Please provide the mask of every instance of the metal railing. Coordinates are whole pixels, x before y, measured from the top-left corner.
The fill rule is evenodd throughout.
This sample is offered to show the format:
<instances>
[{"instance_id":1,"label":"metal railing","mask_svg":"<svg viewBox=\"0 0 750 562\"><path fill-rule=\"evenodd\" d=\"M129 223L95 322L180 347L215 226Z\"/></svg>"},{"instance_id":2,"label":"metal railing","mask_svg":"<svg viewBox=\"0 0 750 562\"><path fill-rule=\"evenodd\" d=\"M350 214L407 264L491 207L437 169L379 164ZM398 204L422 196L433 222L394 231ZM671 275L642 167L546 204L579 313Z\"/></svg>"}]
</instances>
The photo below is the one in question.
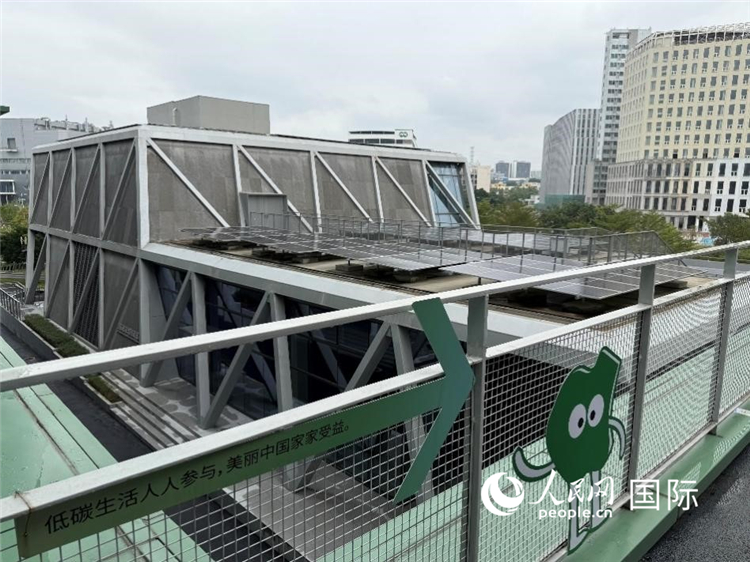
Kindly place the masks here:
<instances>
[{"instance_id":1,"label":"metal railing","mask_svg":"<svg viewBox=\"0 0 750 562\"><path fill-rule=\"evenodd\" d=\"M0 287L0 306L5 310L16 318L23 319L24 313L23 309L25 305L23 299L19 300L17 294L13 294L8 291L4 287Z\"/></svg>"},{"instance_id":2,"label":"metal railing","mask_svg":"<svg viewBox=\"0 0 750 562\"><path fill-rule=\"evenodd\" d=\"M20 262L22 263L4 263L0 264L0 272L4 273L7 272L14 272L18 271L25 270L27 264Z\"/></svg>"},{"instance_id":3,"label":"metal railing","mask_svg":"<svg viewBox=\"0 0 750 562\"><path fill-rule=\"evenodd\" d=\"M567 535L561 523L540 522L526 505L510 517L497 517L483 509L478 493L487 475L511 471L511 453L521 446L537 465L550 458L542 436L552 405L566 374L577 365L590 365L603 345L615 351L623 361L614 392L613 414L624 422L626 448L622 459L613 454L601 472L615 481L615 509L627 502L629 479L655 476L668 468L697 438L715 429L734 407L750 396L750 276L734 277L738 249L750 247L745 243L549 274L523 280L485 285L144 345L11 369L0 373L0 390L6 391L92 373L245 344L411 311L414 303L434 298L448 302L468 302L467 357L477 380L418 494L400 504L392 500L437 412L433 405L415 414L419 393L439 382L443 371L437 364L180 445L2 499L0 520L23 525L27 514L58 508L66 532L75 526L72 510L92 493L147 480L188 463L203 464L203 470L175 484L180 499L149 514L113 523L110 528L49 552L55 559L74 560L119 555L150 560L156 558L271 561L400 559L429 560L542 560L562 551ZM637 266L641 273L638 305L486 349L488 297L493 294ZM659 299L654 299L655 266L661 262L725 252L724 277ZM381 418L363 415L360 425L335 428L335 416L376 408L379 401L396 397L402 405ZM280 436L298 431L300 445L318 447L313 454L295 453ZM264 455L290 455L274 469L256 470ZM526 496L536 497L545 483L527 484ZM222 480L216 473L236 470L236 478ZM205 482L190 495L191 477ZM552 494L563 498L566 490L556 485Z\"/></svg>"},{"instance_id":4,"label":"metal railing","mask_svg":"<svg viewBox=\"0 0 750 562\"><path fill-rule=\"evenodd\" d=\"M570 229L559 229L488 225L478 228L454 223L436 223L428 226L424 222L409 220L367 220L361 217L334 216L330 215L318 216L311 213L282 213L248 212L245 218L248 228L265 229L283 234L282 239L268 242L268 246L275 251L284 252L286 248L310 245L311 251L316 243L325 242L330 246L338 245L347 249L362 249L364 253L371 252L375 258L379 249L390 254L394 252L419 254L424 251L438 250L449 255L465 256L467 261L488 260L522 254L543 254L588 265L628 260L671 253L669 249L656 232L611 233L597 227ZM216 240L212 235L200 233L211 229L184 229L197 238Z\"/></svg>"}]
</instances>

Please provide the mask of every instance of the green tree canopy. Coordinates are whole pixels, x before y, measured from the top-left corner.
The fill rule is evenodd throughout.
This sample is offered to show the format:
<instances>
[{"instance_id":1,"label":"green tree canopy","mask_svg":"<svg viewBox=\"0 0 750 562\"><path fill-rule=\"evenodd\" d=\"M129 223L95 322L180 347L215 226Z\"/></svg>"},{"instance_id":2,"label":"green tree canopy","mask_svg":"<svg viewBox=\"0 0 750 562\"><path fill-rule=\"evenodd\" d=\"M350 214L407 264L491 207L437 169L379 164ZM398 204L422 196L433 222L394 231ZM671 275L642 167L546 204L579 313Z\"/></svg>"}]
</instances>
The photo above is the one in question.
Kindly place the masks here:
<instances>
[{"instance_id":1,"label":"green tree canopy","mask_svg":"<svg viewBox=\"0 0 750 562\"><path fill-rule=\"evenodd\" d=\"M750 240L750 217L731 214L727 214L722 216L714 218L708 220L710 231L717 244L728 244Z\"/></svg>"},{"instance_id":2,"label":"green tree canopy","mask_svg":"<svg viewBox=\"0 0 750 562\"><path fill-rule=\"evenodd\" d=\"M28 232L28 207L22 205L12 204L0 206L0 257L4 263L19 263L25 261L26 244L24 242Z\"/></svg>"}]
</instances>

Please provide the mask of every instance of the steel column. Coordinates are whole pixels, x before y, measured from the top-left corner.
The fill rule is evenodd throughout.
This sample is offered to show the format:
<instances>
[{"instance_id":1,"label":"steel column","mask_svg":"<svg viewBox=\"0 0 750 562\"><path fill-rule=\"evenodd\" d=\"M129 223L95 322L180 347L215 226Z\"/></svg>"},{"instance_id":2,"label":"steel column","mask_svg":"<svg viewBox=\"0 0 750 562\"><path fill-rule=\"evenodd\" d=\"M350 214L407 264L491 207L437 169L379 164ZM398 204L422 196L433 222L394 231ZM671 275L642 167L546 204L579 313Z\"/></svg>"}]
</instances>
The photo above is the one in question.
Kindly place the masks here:
<instances>
[{"instance_id":1,"label":"steel column","mask_svg":"<svg viewBox=\"0 0 750 562\"><path fill-rule=\"evenodd\" d=\"M179 324L180 318L191 297L191 286L193 282L194 273L190 272L186 276L178 293L174 304L165 325L163 334L160 340L165 341L171 339ZM141 381L141 386L147 387L153 385L158 377L163 362L162 360L151 363Z\"/></svg>"},{"instance_id":2,"label":"steel column","mask_svg":"<svg viewBox=\"0 0 750 562\"><path fill-rule=\"evenodd\" d=\"M200 425L204 428L213 427L217 422L233 391L245 365L251 355L256 344L243 344L238 347L217 391L206 412L201 414ZM270 317L269 297L271 293L265 293L250 323L251 326L266 322Z\"/></svg>"},{"instance_id":3,"label":"steel column","mask_svg":"<svg viewBox=\"0 0 750 562\"><path fill-rule=\"evenodd\" d=\"M726 251L723 272L723 278L729 280L723 289L720 309L721 313L720 336L716 351L716 367L713 374L711 409L709 416L709 423L713 426L710 433L715 435L721 411L721 402L727 350L730 332L733 297L738 255L738 250L734 248Z\"/></svg>"},{"instance_id":4,"label":"steel column","mask_svg":"<svg viewBox=\"0 0 750 562\"><path fill-rule=\"evenodd\" d=\"M479 558L480 522L482 507L481 497L484 420L484 399L486 371L487 329L489 295L485 295L470 300L468 304L467 340L467 353L471 362L476 361L473 366L475 380L471 395L470 422L467 427L469 447L469 478L467 536L467 561L476 562Z\"/></svg>"},{"instance_id":5,"label":"steel column","mask_svg":"<svg viewBox=\"0 0 750 562\"><path fill-rule=\"evenodd\" d=\"M200 420L208 411L211 399L210 390L210 377L207 351L194 354L195 381L197 413L197 419ZM207 325L205 299L205 280L203 276L193 273L191 285L192 316L193 324L193 334L203 334L207 332Z\"/></svg>"},{"instance_id":6,"label":"steel column","mask_svg":"<svg viewBox=\"0 0 750 562\"><path fill-rule=\"evenodd\" d=\"M638 470L639 450L646 382L648 371L648 360L655 288L655 264L641 267L639 295L639 304L649 307L641 313L640 330L638 340L638 358L632 410L632 421L630 451L628 470L628 482L638 478Z\"/></svg>"},{"instance_id":7,"label":"steel column","mask_svg":"<svg viewBox=\"0 0 750 562\"><path fill-rule=\"evenodd\" d=\"M291 370L289 349L287 336L280 336L273 339L274 357L278 411L281 412L293 408L293 393L291 381ZM269 297L272 322L277 322L286 319L285 306L284 298L282 296L272 293Z\"/></svg>"}]
</instances>

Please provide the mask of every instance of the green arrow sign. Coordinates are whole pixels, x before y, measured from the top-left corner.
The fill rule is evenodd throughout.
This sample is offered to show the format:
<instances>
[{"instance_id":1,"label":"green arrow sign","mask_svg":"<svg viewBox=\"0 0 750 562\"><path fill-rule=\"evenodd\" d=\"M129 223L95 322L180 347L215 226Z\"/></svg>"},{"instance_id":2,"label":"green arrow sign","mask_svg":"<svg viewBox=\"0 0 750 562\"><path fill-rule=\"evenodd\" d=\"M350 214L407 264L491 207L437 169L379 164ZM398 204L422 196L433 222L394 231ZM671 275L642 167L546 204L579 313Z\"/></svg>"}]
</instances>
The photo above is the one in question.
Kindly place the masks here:
<instances>
[{"instance_id":1,"label":"green arrow sign","mask_svg":"<svg viewBox=\"0 0 750 562\"><path fill-rule=\"evenodd\" d=\"M177 463L154 472L111 484L50 507L31 508L29 513L14 520L20 556L29 557L93 534L182 503L292 463L323 454L332 449L438 408L440 412L395 498L398 502L418 491L473 384L473 374L441 302L435 299L414 304L414 309L446 374L443 378L364 404L310 421L219 451ZM135 474L142 460L134 459L120 464L119 469L130 464ZM73 489L87 478L83 475L68 483Z\"/></svg>"},{"instance_id":2,"label":"green arrow sign","mask_svg":"<svg viewBox=\"0 0 750 562\"><path fill-rule=\"evenodd\" d=\"M432 348L445 373L441 388L441 409L427 437L396 495L395 501L399 502L418 492L451 428L472 389L474 382L473 371L467 360L463 349L453 329L444 307L438 298L414 303L413 308Z\"/></svg>"}]
</instances>

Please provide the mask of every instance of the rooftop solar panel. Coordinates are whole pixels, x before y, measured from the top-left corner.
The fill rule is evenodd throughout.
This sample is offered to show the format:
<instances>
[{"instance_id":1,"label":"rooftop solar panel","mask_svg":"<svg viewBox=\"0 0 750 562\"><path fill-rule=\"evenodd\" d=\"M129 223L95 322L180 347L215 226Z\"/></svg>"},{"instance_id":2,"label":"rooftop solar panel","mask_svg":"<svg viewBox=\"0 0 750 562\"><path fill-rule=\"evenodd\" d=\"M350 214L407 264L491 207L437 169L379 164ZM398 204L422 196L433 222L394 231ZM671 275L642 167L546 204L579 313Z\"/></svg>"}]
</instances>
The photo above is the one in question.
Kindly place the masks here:
<instances>
[{"instance_id":1,"label":"rooftop solar panel","mask_svg":"<svg viewBox=\"0 0 750 562\"><path fill-rule=\"evenodd\" d=\"M586 264L579 261L540 255L522 255L457 265L443 268L443 270L500 281L514 280L553 272L585 268ZM598 300L639 290L640 267L633 267L614 272L593 275L566 281L545 284L540 287L550 291ZM666 263L656 265L656 285L703 274L702 270L677 264Z\"/></svg>"},{"instance_id":2,"label":"rooftop solar panel","mask_svg":"<svg viewBox=\"0 0 750 562\"><path fill-rule=\"evenodd\" d=\"M437 229L411 229L415 232L404 234L403 229L399 229L398 238L388 237L392 232L392 225L382 225L389 228L382 230L375 228L361 236L336 232L325 233L294 232L259 226L203 228L186 229L182 231L205 240L246 242L272 249L276 251L297 254L320 253L406 271L418 271L483 259L481 253L443 244L450 243ZM448 236L454 229L447 229ZM452 241L459 240L456 235Z\"/></svg>"}]
</instances>

